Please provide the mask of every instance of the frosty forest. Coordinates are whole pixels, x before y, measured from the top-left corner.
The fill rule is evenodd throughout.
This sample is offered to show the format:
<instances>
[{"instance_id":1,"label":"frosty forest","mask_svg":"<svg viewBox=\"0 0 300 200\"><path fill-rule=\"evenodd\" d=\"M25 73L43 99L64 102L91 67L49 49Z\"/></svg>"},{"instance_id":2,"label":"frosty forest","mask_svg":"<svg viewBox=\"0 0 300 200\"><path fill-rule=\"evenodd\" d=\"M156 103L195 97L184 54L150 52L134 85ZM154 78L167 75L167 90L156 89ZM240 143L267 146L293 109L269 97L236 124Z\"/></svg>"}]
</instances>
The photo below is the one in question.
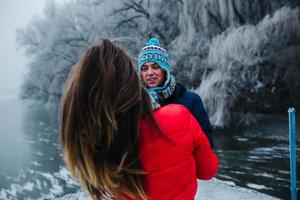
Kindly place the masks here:
<instances>
[{"instance_id":1,"label":"frosty forest","mask_svg":"<svg viewBox=\"0 0 300 200\"><path fill-rule=\"evenodd\" d=\"M26 99L33 99L48 104L58 105L67 75L87 46L104 38L121 38L119 42L134 56L138 55L138 50L147 42L150 37L158 37L169 53L174 74L177 81L196 91L202 98L208 111L212 124L217 127L226 127L234 125L248 124L255 120L255 113L286 113L288 106L300 107L300 2L295 0L165 0L71 0L60 4L53 1L49 1L44 11L44 15L35 19L23 29L18 30L17 40L20 47L25 49L27 54L31 60L30 69L22 88L21 98Z\"/></svg>"}]
</instances>

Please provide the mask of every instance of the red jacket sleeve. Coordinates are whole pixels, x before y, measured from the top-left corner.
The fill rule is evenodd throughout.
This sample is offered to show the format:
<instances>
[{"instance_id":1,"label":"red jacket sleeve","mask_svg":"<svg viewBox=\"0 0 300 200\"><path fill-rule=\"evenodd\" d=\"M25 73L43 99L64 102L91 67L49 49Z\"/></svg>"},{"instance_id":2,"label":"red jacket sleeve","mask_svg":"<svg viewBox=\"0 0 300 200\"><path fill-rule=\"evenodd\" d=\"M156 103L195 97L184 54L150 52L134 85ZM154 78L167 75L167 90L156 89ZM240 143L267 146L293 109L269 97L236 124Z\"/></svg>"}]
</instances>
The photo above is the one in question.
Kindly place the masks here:
<instances>
[{"instance_id":1,"label":"red jacket sleeve","mask_svg":"<svg viewBox=\"0 0 300 200\"><path fill-rule=\"evenodd\" d=\"M211 147L208 140L199 124L193 116L191 114L190 121L190 128L193 135L194 141L194 157L196 161L196 164L197 176L199 179L208 180L212 178L217 174L218 170L218 159L216 155L211 148Z\"/></svg>"}]
</instances>

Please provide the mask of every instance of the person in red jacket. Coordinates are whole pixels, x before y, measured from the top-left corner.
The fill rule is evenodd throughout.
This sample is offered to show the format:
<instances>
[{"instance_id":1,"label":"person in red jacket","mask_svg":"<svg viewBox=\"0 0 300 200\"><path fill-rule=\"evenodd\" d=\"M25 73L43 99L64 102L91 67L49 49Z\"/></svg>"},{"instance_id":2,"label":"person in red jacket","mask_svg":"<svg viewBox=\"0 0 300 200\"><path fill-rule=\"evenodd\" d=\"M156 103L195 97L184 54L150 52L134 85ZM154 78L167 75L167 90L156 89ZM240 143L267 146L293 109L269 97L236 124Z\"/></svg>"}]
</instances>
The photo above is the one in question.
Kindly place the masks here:
<instances>
[{"instance_id":1,"label":"person in red jacket","mask_svg":"<svg viewBox=\"0 0 300 200\"><path fill-rule=\"evenodd\" d=\"M62 98L60 135L62 147L67 165L74 176L78 178L93 200L109 199L166 200L193 200L197 189L197 178L207 180L215 176L218 170L218 160L211 148L208 140L193 115L183 105L170 104L160 108L153 112L150 99L147 92L143 87L131 58L119 47L108 40L103 40L102 43L89 47L81 59L72 70L69 75Z\"/></svg>"},{"instance_id":2,"label":"person in red jacket","mask_svg":"<svg viewBox=\"0 0 300 200\"><path fill-rule=\"evenodd\" d=\"M154 112L154 116L164 136L160 135L155 129L155 127L151 127L148 118L143 118L141 124L140 134L141 147L140 151L141 161L143 168L148 174L146 175L147 191L153 200L185 200L194 199L197 188L196 178L207 180L215 176L218 169L218 159L211 149L208 140L196 119L193 116L183 105L175 104L171 104L162 107Z\"/></svg>"}]
</instances>

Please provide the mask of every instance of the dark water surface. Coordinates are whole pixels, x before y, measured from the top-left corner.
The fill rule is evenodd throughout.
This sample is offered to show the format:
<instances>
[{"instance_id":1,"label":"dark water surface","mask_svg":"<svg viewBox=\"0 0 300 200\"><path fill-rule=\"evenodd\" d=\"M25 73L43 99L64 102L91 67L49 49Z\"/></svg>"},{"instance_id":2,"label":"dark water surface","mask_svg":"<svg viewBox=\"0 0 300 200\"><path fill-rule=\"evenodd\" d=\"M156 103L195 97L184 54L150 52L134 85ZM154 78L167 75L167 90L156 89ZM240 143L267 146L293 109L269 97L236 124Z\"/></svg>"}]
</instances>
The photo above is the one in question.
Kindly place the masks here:
<instances>
[{"instance_id":1,"label":"dark water surface","mask_svg":"<svg viewBox=\"0 0 300 200\"><path fill-rule=\"evenodd\" d=\"M228 181L232 181L233 184L252 189L284 199L290 199L290 174L289 135L288 114L280 116L258 116L257 124L243 130L229 130L215 133L216 141L216 147L220 162L220 171L217 177L219 179ZM298 179L299 181L300 151L300 138L299 127L296 133L297 159L297 169ZM296 126L300 124L300 119L299 116L296 120ZM300 185L298 180L298 191Z\"/></svg>"},{"instance_id":2,"label":"dark water surface","mask_svg":"<svg viewBox=\"0 0 300 200\"><path fill-rule=\"evenodd\" d=\"M48 108L36 105L30 106L18 101L0 101L0 199L50 199L72 193L76 192L80 187L71 177L69 172L66 170L59 143L58 135L57 108ZM215 136L217 153L220 160L220 172L217 178L233 184L257 190L278 197L285 199L290 199L289 182L289 153L288 130L288 121L287 114L282 116L260 117L259 123L256 125L244 130L234 131L218 131ZM299 157L300 153L299 148L299 130L297 133L297 153L298 157L297 164L297 170L299 173ZM300 124L298 119L296 124Z\"/></svg>"}]
</instances>

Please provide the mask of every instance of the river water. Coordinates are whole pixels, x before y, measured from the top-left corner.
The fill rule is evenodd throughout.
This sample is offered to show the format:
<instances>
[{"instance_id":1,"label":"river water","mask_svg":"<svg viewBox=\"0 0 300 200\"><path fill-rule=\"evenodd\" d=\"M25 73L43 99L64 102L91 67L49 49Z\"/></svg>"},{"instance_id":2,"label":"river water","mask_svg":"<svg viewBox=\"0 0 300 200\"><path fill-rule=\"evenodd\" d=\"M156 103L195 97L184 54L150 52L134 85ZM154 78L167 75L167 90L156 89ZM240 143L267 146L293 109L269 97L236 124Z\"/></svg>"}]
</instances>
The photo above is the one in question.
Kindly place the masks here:
<instances>
[{"instance_id":1,"label":"river water","mask_svg":"<svg viewBox=\"0 0 300 200\"><path fill-rule=\"evenodd\" d=\"M59 143L58 130L58 112L57 108L49 108L39 105L21 102L16 100L0 100L0 199L50 199L63 196L77 191L80 187L78 183L71 178L70 173L66 170ZM288 120L286 111L284 111L282 116L260 116L257 124L246 129L241 130L221 131L215 131L215 148L220 160L220 172L216 177L231 184L246 187L284 199L290 199L289 182L289 152L288 129ZM297 172L299 172L300 159L299 158L300 152L299 129L297 135ZM300 124L298 117L295 124Z\"/></svg>"}]
</instances>

